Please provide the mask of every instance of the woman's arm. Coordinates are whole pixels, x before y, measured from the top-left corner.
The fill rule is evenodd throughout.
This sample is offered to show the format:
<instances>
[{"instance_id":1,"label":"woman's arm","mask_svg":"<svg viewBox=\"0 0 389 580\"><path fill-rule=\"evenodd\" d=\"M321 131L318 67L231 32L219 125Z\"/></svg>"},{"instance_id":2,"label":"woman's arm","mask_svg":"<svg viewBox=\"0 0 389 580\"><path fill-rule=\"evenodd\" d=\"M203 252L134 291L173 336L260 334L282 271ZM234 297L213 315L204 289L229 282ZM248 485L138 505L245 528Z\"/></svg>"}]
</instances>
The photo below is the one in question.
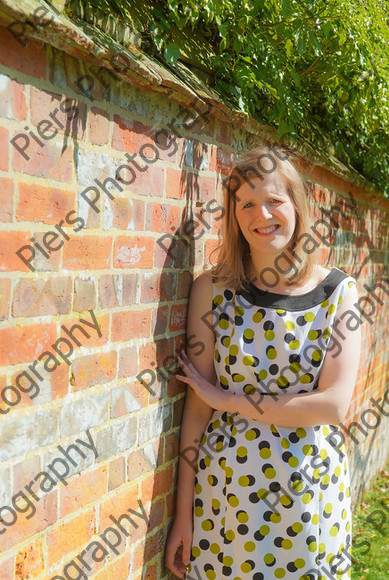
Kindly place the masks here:
<instances>
[{"instance_id":1,"label":"woman's arm","mask_svg":"<svg viewBox=\"0 0 389 580\"><path fill-rule=\"evenodd\" d=\"M181 517L192 517L193 492L194 488L195 468L201 438L214 409L198 397L191 388L187 389L180 435L180 449L178 475L178 485L176 507L176 516ZM194 347L187 346L186 351L189 359L199 374L212 384L216 384L216 374L214 364L214 334L211 328L204 322L203 317L207 317L212 310L212 280L209 273L205 272L198 276L191 286L188 305L187 324L187 337L191 338L190 344Z\"/></svg>"},{"instance_id":2,"label":"woman's arm","mask_svg":"<svg viewBox=\"0 0 389 580\"><path fill-rule=\"evenodd\" d=\"M359 363L361 343L361 333L360 324L356 330L349 330L346 325L349 316L341 317L347 310L357 314L353 305L359 298L354 284L350 289L337 310L332 332L337 329L337 339L341 345L341 351L333 354L328 350L319 374L319 383L318 390L308 393L274 396L270 394L240 395L232 395L226 400L227 410L232 413L236 411L252 419L283 426L295 427L302 426L313 426L321 424L329 424L336 425L343 421L347 414L355 385Z\"/></svg>"}]
</instances>

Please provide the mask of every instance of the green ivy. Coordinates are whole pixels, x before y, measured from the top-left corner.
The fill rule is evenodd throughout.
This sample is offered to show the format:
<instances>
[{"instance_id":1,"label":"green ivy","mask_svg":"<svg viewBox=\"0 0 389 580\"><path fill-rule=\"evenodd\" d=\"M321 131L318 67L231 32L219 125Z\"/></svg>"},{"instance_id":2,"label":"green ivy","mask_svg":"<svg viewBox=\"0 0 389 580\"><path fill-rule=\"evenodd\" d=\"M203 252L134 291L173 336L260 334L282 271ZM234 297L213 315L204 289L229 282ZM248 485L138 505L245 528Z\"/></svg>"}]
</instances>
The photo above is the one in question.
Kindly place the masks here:
<instances>
[{"instance_id":1,"label":"green ivy","mask_svg":"<svg viewBox=\"0 0 389 580\"><path fill-rule=\"evenodd\" d=\"M181 54L180 46L175 40L174 29L200 32L210 45L208 57L213 76L212 88L230 105L253 117L260 123L275 126L280 140L296 145L301 141L313 149L335 157L346 166L362 175L389 196L389 4L387 0L244 0L159 0L150 4L132 0L93 0L89 3L124 18L135 4L142 16L134 20L148 49L171 66L176 67Z\"/></svg>"}]
</instances>

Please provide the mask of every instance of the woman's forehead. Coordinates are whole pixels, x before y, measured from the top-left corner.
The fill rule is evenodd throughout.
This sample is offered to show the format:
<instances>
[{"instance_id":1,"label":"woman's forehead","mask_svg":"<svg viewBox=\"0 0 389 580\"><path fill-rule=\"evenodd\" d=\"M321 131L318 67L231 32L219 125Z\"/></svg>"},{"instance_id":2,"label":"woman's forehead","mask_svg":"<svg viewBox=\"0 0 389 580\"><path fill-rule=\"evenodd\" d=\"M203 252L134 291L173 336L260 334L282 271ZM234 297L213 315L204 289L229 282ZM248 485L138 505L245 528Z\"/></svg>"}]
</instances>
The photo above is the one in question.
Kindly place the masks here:
<instances>
[{"instance_id":1,"label":"woman's forehead","mask_svg":"<svg viewBox=\"0 0 389 580\"><path fill-rule=\"evenodd\" d=\"M275 171L270 174L264 175L262 179L254 175L252 177L248 174L237 191L237 198L240 194L243 196L251 195L257 193L257 194L277 191L287 193L287 185L285 177L277 171Z\"/></svg>"}]
</instances>

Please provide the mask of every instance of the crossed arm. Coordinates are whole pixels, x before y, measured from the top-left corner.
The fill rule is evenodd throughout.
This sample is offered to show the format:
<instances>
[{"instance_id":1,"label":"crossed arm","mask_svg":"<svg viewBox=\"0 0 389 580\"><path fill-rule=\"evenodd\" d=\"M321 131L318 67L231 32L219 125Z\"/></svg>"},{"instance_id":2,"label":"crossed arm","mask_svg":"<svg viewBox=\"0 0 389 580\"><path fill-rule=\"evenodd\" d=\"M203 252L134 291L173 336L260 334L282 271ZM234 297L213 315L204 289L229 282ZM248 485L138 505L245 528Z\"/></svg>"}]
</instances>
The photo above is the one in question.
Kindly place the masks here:
<instances>
[{"instance_id":1,"label":"crossed arm","mask_svg":"<svg viewBox=\"0 0 389 580\"><path fill-rule=\"evenodd\" d=\"M238 395L225 392L215 385L205 384L201 378L192 379L190 375L195 376L197 372L191 362L180 359L181 363L188 377L179 376L193 388L198 397L214 409L225 410L231 413L237 412L251 419L282 426L294 427L327 424L337 425L346 417L350 404L357 377L361 344L361 334L360 325L353 331L346 326L347 316L341 317L345 312L353 309L353 305L358 299L357 289L353 285L338 308L333 327L339 336L344 337L341 341L341 349L334 356L330 350L326 354L319 376L319 385L317 390L308 393L274 396L270 394Z\"/></svg>"}]
</instances>

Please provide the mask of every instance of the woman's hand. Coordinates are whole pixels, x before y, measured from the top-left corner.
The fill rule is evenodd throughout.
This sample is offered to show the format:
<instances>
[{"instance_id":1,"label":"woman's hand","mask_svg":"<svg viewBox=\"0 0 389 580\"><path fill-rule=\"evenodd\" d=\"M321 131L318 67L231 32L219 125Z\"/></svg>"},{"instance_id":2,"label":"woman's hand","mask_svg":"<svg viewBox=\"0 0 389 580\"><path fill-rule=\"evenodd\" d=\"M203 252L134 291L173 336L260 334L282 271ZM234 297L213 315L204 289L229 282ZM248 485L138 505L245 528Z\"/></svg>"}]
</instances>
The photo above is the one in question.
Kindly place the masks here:
<instances>
[{"instance_id":1,"label":"woman's hand","mask_svg":"<svg viewBox=\"0 0 389 580\"><path fill-rule=\"evenodd\" d=\"M187 376L181 375L174 375L180 380L188 384L199 398L210 407L216 410L228 410L231 397L231 395L219 387L212 384L199 374L187 356L184 350L181 351L182 358L178 354L178 360Z\"/></svg>"},{"instance_id":2,"label":"woman's hand","mask_svg":"<svg viewBox=\"0 0 389 580\"><path fill-rule=\"evenodd\" d=\"M170 532L166 546L165 555L165 566L178 577L182 579L190 561L191 548L193 536L193 528L192 519L188 517L185 521L183 518L176 517ZM182 553L178 553L181 545L182 547Z\"/></svg>"}]
</instances>

